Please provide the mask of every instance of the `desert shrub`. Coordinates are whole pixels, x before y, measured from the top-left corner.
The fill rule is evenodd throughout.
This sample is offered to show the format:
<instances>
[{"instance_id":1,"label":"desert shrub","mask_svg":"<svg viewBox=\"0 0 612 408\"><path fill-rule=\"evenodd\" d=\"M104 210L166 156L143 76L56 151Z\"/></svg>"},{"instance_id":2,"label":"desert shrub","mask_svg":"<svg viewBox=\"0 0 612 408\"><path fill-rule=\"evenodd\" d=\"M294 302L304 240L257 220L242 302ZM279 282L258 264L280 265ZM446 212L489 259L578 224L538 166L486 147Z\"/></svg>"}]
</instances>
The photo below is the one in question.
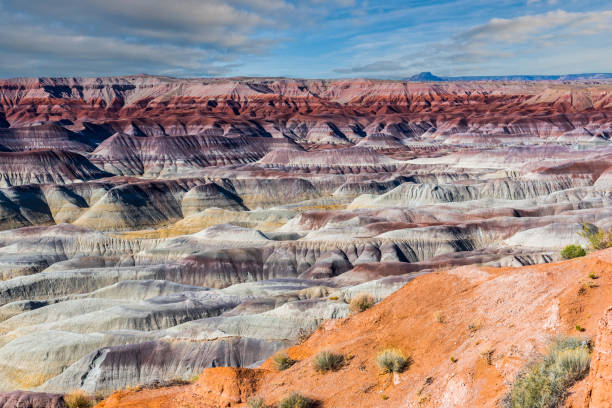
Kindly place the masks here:
<instances>
[{"instance_id":1,"label":"desert shrub","mask_svg":"<svg viewBox=\"0 0 612 408\"><path fill-rule=\"evenodd\" d=\"M578 234L584 237L589 243L589 250L597 250L604 249L612 247L612 229L608 230L604 230L593 225L585 224L583 227L583 232Z\"/></svg>"},{"instance_id":2,"label":"desert shrub","mask_svg":"<svg viewBox=\"0 0 612 408\"><path fill-rule=\"evenodd\" d=\"M349 310L351 314L356 314L364 311L372 307L376 302L375 298L370 295L366 294L359 294L351 299L349 306Z\"/></svg>"},{"instance_id":3,"label":"desert shrub","mask_svg":"<svg viewBox=\"0 0 612 408\"><path fill-rule=\"evenodd\" d=\"M586 255L586 253L585 249L578 245L576 245L572 244L565 247L561 250L561 256L565 259L571 259L584 256Z\"/></svg>"},{"instance_id":4,"label":"desert shrub","mask_svg":"<svg viewBox=\"0 0 612 408\"><path fill-rule=\"evenodd\" d=\"M297 393L293 393L286 397L281 400L278 406L280 408L311 408L315 406L314 401Z\"/></svg>"},{"instance_id":5,"label":"desert shrub","mask_svg":"<svg viewBox=\"0 0 612 408\"><path fill-rule=\"evenodd\" d=\"M313 364L315 371L323 373L330 371L336 371L341 368L344 362L344 356L342 355L327 351L324 351L317 354L314 358Z\"/></svg>"},{"instance_id":6,"label":"desert shrub","mask_svg":"<svg viewBox=\"0 0 612 408\"><path fill-rule=\"evenodd\" d=\"M273 360L276 367L279 371L282 371L287 369L294 365L297 361L292 359L285 353L281 353L281 354L276 355Z\"/></svg>"},{"instance_id":7,"label":"desert shrub","mask_svg":"<svg viewBox=\"0 0 612 408\"><path fill-rule=\"evenodd\" d=\"M263 398L249 398L247 402L247 407L250 408L266 408Z\"/></svg>"},{"instance_id":8,"label":"desert shrub","mask_svg":"<svg viewBox=\"0 0 612 408\"><path fill-rule=\"evenodd\" d=\"M93 406L93 402L89 395L88 395L82 390L74 390L64 396L64 401L68 408L89 408Z\"/></svg>"},{"instance_id":9,"label":"desert shrub","mask_svg":"<svg viewBox=\"0 0 612 408\"><path fill-rule=\"evenodd\" d=\"M546 356L531 364L518 376L509 393L504 399L504 405L508 408L553 408L559 406L563 400L569 387L578 380L584 377L588 371L591 357L590 343L580 338L570 337L558 339L551 345Z\"/></svg>"},{"instance_id":10,"label":"desert shrub","mask_svg":"<svg viewBox=\"0 0 612 408\"><path fill-rule=\"evenodd\" d=\"M376 359L377 364L380 370L385 373L400 373L406 370L410 365L412 361L410 357L406 357L400 350L396 349L385 349L379 353Z\"/></svg>"}]
</instances>

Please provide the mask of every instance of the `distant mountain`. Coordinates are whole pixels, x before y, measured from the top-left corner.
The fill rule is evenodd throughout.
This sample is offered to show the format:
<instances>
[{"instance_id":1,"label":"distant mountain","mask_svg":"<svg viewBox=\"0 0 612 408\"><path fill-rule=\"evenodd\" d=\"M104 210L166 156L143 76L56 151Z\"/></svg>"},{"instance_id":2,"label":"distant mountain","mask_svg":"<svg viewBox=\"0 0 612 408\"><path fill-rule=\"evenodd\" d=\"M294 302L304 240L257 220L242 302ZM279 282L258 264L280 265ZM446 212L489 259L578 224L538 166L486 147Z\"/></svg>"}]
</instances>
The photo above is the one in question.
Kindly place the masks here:
<instances>
[{"instance_id":1,"label":"distant mountain","mask_svg":"<svg viewBox=\"0 0 612 408\"><path fill-rule=\"evenodd\" d=\"M447 79L445 78L434 75L430 72L421 72L421 73L413 75L410 77L405 80L407 80L413 82L438 82L447 81Z\"/></svg>"},{"instance_id":2,"label":"distant mountain","mask_svg":"<svg viewBox=\"0 0 612 408\"><path fill-rule=\"evenodd\" d=\"M605 80L612 79L612 73L587 73L577 74L555 75L518 75L496 76L467 76L445 77L437 76L429 72L422 72L403 79L412 82L437 82L460 81L548 81L579 80Z\"/></svg>"}]
</instances>

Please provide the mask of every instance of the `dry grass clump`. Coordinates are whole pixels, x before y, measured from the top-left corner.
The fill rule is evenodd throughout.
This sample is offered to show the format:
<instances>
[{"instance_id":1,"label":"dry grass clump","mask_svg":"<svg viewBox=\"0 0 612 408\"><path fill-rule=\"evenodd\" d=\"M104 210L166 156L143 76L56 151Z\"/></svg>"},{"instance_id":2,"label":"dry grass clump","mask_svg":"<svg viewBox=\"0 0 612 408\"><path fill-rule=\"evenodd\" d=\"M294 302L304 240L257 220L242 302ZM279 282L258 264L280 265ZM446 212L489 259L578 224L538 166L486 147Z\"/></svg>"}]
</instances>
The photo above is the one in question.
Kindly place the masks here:
<instances>
[{"instance_id":1,"label":"dry grass clump","mask_svg":"<svg viewBox=\"0 0 612 408\"><path fill-rule=\"evenodd\" d=\"M375 305L376 299L372 296L368 294L359 294L352 298L349 304L349 310L351 314L355 314L360 313L370 308Z\"/></svg>"},{"instance_id":2,"label":"dry grass clump","mask_svg":"<svg viewBox=\"0 0 612 408\"><path fill-rule=\"evenodd\" d=\"M379 353L376 359L377 364L380 370L384 373L400 373L405 371L409 367L413 360L409 357L406 357L402 351L398 349L385 349Z\"/></svg>"},{"instance_id":3,"label":"dry grass clump","mask_svg":"<svg viewBox=\"0 0 612 408\"><path fill-rule=\"evenodd\" d=\"M273 360L276 368L278 369L276 370L282 371L287 369L294 365L297 361L292 359L286 353L283 353L276 355Z\"/></svg>"},{"instance_id":4,"label":"dry grass clump","mask_svg":"<svg viewBox=\"0 0 612 408\"><path fill-rule=\"evenodd\" d=\"M509 393L504 399L504 407L509 408L551 408L559 406L565 398L567 390L577 381L584 377L588 373L591 356L591 346L589 341L574 337L557 339L550 347L547 355L530 365L518 376Z\"/></svg>"},{"instance_id":5,"label":"dry grass clump","mask_svg":"<svg viewBox=\"0 0 612 408\"><path fill-rule=\"evenodd\" d=\"M92 398L82 390L74 390L64 396L64 401L68 408L91 408L94 404Z\"/></svg>"},{"instance_id":6,"label":"dry grass clump","mask_svg":"<svg viewBox=\"0 0 612 408\"><path fill-rule=\"evenodd\" d=\"M563 258L566 259L573 259L579 257L585 256L586 252L584 248L578 245L571 244L573 245L568 245L562 249L560 253Z\"/></svg>"},{"instance_id":7,"label":"dry grass clump","mask_svg":"<svg viewBox=\"0 0 612 408\"><path fill-rule=\"evenodd\" d=\"M316 405L314 401L297 393L293 393L288 396L282 399L279 404L277 408L312 408Z\"/></svg>"},{"instance_id":8,"label":"dry grass clump","mask_svg":"<svg viewBox=\"0 0 612 408\"><path fill-rule=\"evenodd\" d=\"M321 373L325 373L331 371L336 371L340 369L344 363L344 357L342 354L338 354L328 351L324 351L319 353L314 357L313 366L316 371Z\"/></svg>"},{"instance_id":9,"label":"dry grass clump","mask_svg":"<svg viewBox=\"0 0 612 408\"><path fill-rule=\"evenodd\" d=\"M250 408L266 408L266 406L263 398L249 398L247 402L247 407Z\"/></svg>"}]
</instances>

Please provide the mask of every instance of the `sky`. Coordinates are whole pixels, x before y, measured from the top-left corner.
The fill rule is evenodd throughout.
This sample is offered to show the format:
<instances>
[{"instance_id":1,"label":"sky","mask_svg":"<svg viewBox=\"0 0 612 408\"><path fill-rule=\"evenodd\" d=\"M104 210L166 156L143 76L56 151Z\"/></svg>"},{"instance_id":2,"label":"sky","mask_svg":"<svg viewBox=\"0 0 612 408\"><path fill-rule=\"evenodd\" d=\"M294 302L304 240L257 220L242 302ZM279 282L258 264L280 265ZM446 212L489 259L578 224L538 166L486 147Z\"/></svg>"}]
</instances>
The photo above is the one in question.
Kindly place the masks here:
<instances>
[{"instance_id":1,"label":"sky","mask_svg":"<svg viewBox=\"0 0 612 408\"><path fill-rule=\"evenodd\" d=\"M47 76L95 76L128 75L143 73L183 77L224 76L277 76L307 78L349 78L358 77L400 79L425 70L444 76L476 75L557 74L596 72L612 72L612 1L570 0L407 0L403 1L339 0L0 0L0 77Z\"/></svg>"}]
</instances>

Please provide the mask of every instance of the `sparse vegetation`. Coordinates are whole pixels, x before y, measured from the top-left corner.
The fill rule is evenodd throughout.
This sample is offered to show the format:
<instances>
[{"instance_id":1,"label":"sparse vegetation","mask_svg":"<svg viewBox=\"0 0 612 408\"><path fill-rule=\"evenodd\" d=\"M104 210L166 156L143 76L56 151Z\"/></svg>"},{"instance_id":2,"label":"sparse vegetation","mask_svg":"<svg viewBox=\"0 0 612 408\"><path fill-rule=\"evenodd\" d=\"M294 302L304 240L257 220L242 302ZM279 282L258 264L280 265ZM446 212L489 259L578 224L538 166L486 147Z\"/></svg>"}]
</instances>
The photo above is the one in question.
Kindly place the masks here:
<instances>
[{"instance_id":1,"label":"sparse vegetation","mask_svg":"<svg viewBox=\"0 0 612 408\"><path fill-rule=\"evenodd\" d=\"M266 408L263 398L254 398L256 397L248 399L247 403L247 407L250 408Z\"/></svg>"},{"instance_id":2,"label":"sparse vegetation","mask_svg":"<svg viewBox=\"0 0 612 408\"><path fill-rule=\"evenodd\" d=\"M389 396L385 394L381 394L381 398L384 400L390 399L389 398Z\"/></svg>"},{"instance_id":3,"label":"sparse vegetation","mask_svg":"<svg viewBox=\"0 0 612 408\"><path fill-rule=\"evenodd\" d=\"M468 330L472 333L474 333L484 327L484 324L482 320L478 320L471 322L468 326Z\"/></svg>"},{"instance_id":4,"label":"sparse vegetation","mask_svg":"<svg viewBox=\"0 0 612 408\"><path fill-rule=\"evenodd\" d=\"M588 275L590 279L594 279L592 280L598 279L598 277L595 273L591 272L592 273L588 273L590 274Z\"/></svg>"},{"instance_id":5,"label":"sparse vegetation","mask_svg":"<svg viewBox=\"0 0 612 408\"><path fill-rule=\"evenodd\" d=\"M105 395L101 392L99 391L93 396L94 404L98 404L99 403L105 399Z\"/></svg>"},{"instance_id":6,"label":"sparse vegetation","mask_svg":"<svg viewBox=\"0 0 612 408\"><path fill-rule=\"evenodd\" d=\"M573 259L579 257L585 256L586 252L584 248L578 245L577 245L571 244L573 245L568 245L561 250L561 256L565 259Z\"/></svg>"},{"instance_id":7,"label":"sparse vegetation","mask_svg":"<svg viewBox=\"0 0 612 408\"><path fill-rule=\"evenodd\" d=\"M585 330L585 328L584 328L578 324L576 324L575 327L576 330L580 332L584 332Z\"/></svg>"},{"instance_id":8,"label":"sparse vegetation","mask_svg":"<svg viewBox=\"0 0 612 408\"><path fill-rule=\"evenodd\" d=\"M314 368L317 372L324 373L331 371L336 371L340 369L344 363L345 358L342 354L338 354L328 351L324 351L317 354L314 358L313 364Z\"/></svg>"},{"instance_id":9,"label":"sparse vegetation","mask_svg":"<svg viewBox=\"0 0 612 408\"><path fill-rule=\"evenodd\" d=\"M452 363L456 363L458 361L456 357L452 356L451 355L450 360Z\"/></svg>"},{"instance_id":10,"label":"sparse vegetation","mask_svg":"<svg viewBox=\"0 0 612 408\"><path fill-rule=\"evenodd\" d=\"M380 370L384 373L400 373L405 371L409 367L413 360L409 357L406 357L400 350L396 349L385 349L379 353L376 359L377 364Z\"/></svg>"},{"instance_id":11,"label":"sparse vegetation","mask_svg":"<svg viewBox=\"0 0 612 408\"><path fill-rule=\"evenodd\" d=\"M143 385L139 385L132 387L127 387L126 390L133 391L138 391L144 389L156 389L175 386L186 385L198 380L200 375L198 375L191 378L191 380L187 380L180 378L176 378L169 380L156 380L149 383Z\"/></svg>"},{"instance_id":12,"label":"sparse vegetation","mask_svg":"<svg viewBox=\"0 0 612 408\"><path fill-rule=\"evenodd\" d=\"M488 365L492 365L493 359L494 350L490 349L488 349L486 350L480 354L482 360Z\"/></svg>"},{"instance_id":13,"label":"sparse vegetation","mask_svg":"<svg viewBox=\"0 0 612 408\"><path fill-rule=\"evenodd\" d=\"M444 315L441 311L435 311L433 315L435 320L439 323L445 323L446 321L446 319Z\"/></svg>"},{"instance_id":14,"label":"sparse vegetation","mask_svg":"<svg viewBox=\"0 0 612 408\"><path fill-rule=\"evenodd\" d=\"M372 307L376 302L375 298L370 295L366 294L359 294L352 298L349 304L349 310L351 314L355 314L360 313Z\"/></svg>"},{"instance_id":15,"label":"sparse vegetation","mask_svg":"<svg viewBox=\"0 0 612 408\"><path fill-rule=\"evenodd\" d=\"M68 408L89 408L94 406L92 398L82 390L76 390L72 391L64 396L64 401Z\"/></svg>"},{"instance_id":16,"label":"sparse vegetation","mask_svg":"<svg viewBox=\"0 0 612 408\"><path fill-rule=\"evenodd\" d=\"M612 229L608 230L604 230L594 225L586 224L583 227L583 232L578 234L584 237L589 243L589 250L597 250L604 249L612 247Z\"/></svg>"},{"instance_id":17,"label":"sparse vegetation","mask_svg":"<svg viewBox=\"0 0 612 408\"><path fill-rule=\"evenodd\" d=\"M273 360L276 368L278 369L276 370L282 371L287 369L294 365L297 361L292 359L286 353L283 353L276 355Z\"/></svg>"},{"instance_id":18,"label":"sparse vegetation","mask_svg":"<svg viewBox=\"0 0 612 408\"><path fill-rule=\"evenodd\" d=\"M297 338L298 344L301 344L305 342L316 330L317 329L309 329L301 328L298 333L298 337Z\"/></svg>"},{"instance_id":19,"label":"sparse vegetation","mask_svg":"<svg viewBox=\"0 0 612 408\"><path fill-rule=\"evenodd\" d=\"M281 400L278 406L280 408L311 408L315 406L314 401L297 393L293 393L286 397Z\"/></svg>"},{"instance_id":20,"label":"sparse vegetation","mask_svg":"<svg viewBox=\"0 0 612 408\"><path fill-rule=\"evenodd\" d=\"M552 344L546 356L528 366L517 378L510 392L504 399L504 407L509 408L553 408L559 406L565 397L566 392L571 385L585 376L589 368L591 354L590 343L584 339L573 337L558 339Z\"/></svg>"}]
</instances>

